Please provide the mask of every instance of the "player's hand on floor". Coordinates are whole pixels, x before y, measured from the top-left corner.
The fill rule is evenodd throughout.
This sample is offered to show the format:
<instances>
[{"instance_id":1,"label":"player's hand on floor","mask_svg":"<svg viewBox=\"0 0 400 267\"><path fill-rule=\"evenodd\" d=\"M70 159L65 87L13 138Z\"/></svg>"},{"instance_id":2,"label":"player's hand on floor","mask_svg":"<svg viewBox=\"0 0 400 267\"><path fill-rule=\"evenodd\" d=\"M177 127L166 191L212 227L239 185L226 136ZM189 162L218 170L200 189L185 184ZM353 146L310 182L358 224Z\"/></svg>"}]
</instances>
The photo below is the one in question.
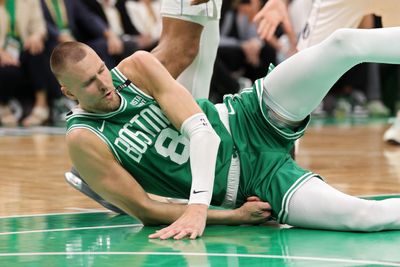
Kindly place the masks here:
<instances>
[{"instance_id":1,"label":"player's hand on floor","mask_svg":"<svg viewBox=\"0 0 400 267\"><path fill-rule=\"evenodd\" d=\"M268 202L264 202L256 196L252 196L247 198L248 201L234 211L237 213L237 219L240 224L258 224L266 222L271 215L271 207Z\"/></svg>"},{"instance_id":2,"label":"player's hand on floor","mask_svg":"<svg viewBox=\"0 0 400 267\"><path fill-rule=\"evenodd\" d=\"M182 239L188 237L191 239L195 239L203 234L206 224L208 206L200 204L192 204L187 206L187 208L180 218L170 225L160 230L153 234L149 235L149 238L155 238L166 239L173 238L176 240Z\"/></svg>"}]
</instances>

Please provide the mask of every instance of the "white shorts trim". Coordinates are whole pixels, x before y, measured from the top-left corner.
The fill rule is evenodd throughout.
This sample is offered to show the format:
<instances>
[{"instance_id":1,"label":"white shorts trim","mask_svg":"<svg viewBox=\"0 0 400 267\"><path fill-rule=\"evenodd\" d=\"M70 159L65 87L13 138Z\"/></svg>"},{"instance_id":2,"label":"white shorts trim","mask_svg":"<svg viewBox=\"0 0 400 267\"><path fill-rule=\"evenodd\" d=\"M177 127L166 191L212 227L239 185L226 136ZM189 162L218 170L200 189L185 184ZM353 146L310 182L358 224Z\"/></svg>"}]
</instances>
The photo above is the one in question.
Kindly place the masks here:
<instances>
[{"instance_id":1,"label":"white shorts trim","mask_svg":"<svg viewBox=\"0 0 400 267\"><path fill-rule=\"evenodd\" d=\"M305 183L309 180L314 177L318 177L318 175L310 172L308 172L302 176L288 189L283 198L282 203L281 211L279 212L277 221L280 223L287 223L288 214L289 206L290 201L294 193Z\"/></svg>"},{"instance_id":2,"label":"white shorts trim","mask_svg":"<svg viewBox=\"0 0 400 267\"><path fill-rule=\"evenodd\" d=\"M210 0L206 3L201 4L197 5L190 5L190 0L162 0L160 12L162 16L169 16L173 17L178 16L202 16L210 19L214 19L218 20L220 17L220 13L222 4L222 0Z\"/></svg>"},{"instance_id":3,"label":"white shorts trim","mask_svg":"<svg viewBox=\"0 0 400 267\"><path fill-rule=\"evenodd\" d=\"M237 194L239 185L240 175L240 160L238 155L235 152L232 156L228 174L227 183L227 187L226 194L224 200L221 205L222 207L227 208L233 208L236 206ZM230 134L229 118L228 110L225 104L216 104L215 106L218 112L220 118L223 124Z\"/></svg>"}]
</instances>

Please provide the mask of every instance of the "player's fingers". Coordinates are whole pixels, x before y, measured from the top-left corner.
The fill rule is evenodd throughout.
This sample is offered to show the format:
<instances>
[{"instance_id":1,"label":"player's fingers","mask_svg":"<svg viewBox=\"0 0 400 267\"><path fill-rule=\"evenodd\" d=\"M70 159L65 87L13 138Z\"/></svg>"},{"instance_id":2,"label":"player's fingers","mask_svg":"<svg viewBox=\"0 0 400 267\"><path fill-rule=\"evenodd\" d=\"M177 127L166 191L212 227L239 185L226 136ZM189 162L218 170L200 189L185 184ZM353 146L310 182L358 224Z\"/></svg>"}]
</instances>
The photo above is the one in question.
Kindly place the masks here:
<instances>
[{"instance_id":1,"label":"player's fingers","mask_svg":"<svg viewBox=\"0 0 400 267\"><path fill-rule=\"evenodd\" d=\"M163 240L168 239L176 235L179 231L175 229L172 229L167 232L161 235L160 238L161 239Z\"/></svg>"},{"instance_id":2,"label":"player's fingers","mask_svg":"<svg viewBox=\"0 0 400 267\"><path fill-rule=\"evenodd\" d=\"M148 237L150 239L154 239L159 237L157 236L158 234L156 231L155 233L149 234Z\"/></svg>"},{"instance_id":3,"label":"player's fingers","mask_svg":"<svg viewBox=\"0 0 400 267\"><path fill-rule=\"evenodd\" d=\"M267 25L268 21L263 19L261 21L260 20L257 28L257 31L258 35L262 36L261 35Z\"/></svg>"},{"instance_id":4,"label":"player's fingers","mask_svg":"<svg viewBox=\"0 0 400 267\"><path fill-rule=\"evenodd\" d=\"M259 12L254 16L253 21L253 23L258 24L262 21L264 17L262 13L263 12Z\"/></svg>"},{"instance_id":5,"label":"player's fingers","mask_svg":"<svg viewBox=\"0 0 400 267\"><path fill-rule=\"evenodd\" d=\"M271 211L272 209L271 205L267 202L262 202L262 209L265 211Z\"/></svg>"},{"instance_id":6,"label":"player's fingers","mask_svg":"<svg viewBox=\"0 0 400 267\"><path fill-rule=\"evenodd\" d=\"M282 26L284 30L287 34L294 34L294 31L291 23L289 18L286 16L285 16L282 21Z\"/></svg>"},{"instance_id":7,"label":"player's fingers","mask_svg":"<svg viewBox=\"0 0 400 267\"><path fill-rule=\"evenodd\" d=\"M166 233L169 232L171 228L169 227L171 226L169 226L158 230L156 230L156 232L150 235L149 234L149 238L159 238Z\"/></svg>"},{"instance_id":8,"label":"player's fingers","mask_svg":"<svg viewBox=\"0 0 400 267\"><path fill-rule=\"evenodd\" d=\"M250 202L261 201L261 199L256 196L251 196L247 198L247 201Z\"/></svg>"},{"instance_id":9,"label":"player's fingers","mask_svg":"<svg viewBox=\"0 0 400 267\"><path fill-rule=\"evenodd\" d=\"M190 240L191 238L192 240L197 238L197 237L201 235L196 231L193 231L190 236Z\"/></svg>"},{"instance_id":10,"label":"player's fingers","mask_svg":"<svg viewBox=\"0 0 400 267\"><path fill-rule=\"evenodd\" d=\"M154 233L149 235L148 237L152 239L157 238L158 238L164 233L160 230L158 230Z\"/></svg>"},{"instance_id":11,"label":"player's fingers","mask_svg":"<svg viewBox=\"0 0 400 267\"><path fill-rule=\"evenodd\" d=\"M261 31L261 35L260 35L263 39L268 40L271 38L271 29L272 25L269 23L267 23L264 27L262 33Z\"/></svg>"},{"instance_id":12,"label":"player's fingers","mask_svg":"<svg viewBox=\"0 0 400 267\"><path fill-rule=\"evenodd\" d=\"M189 235L190 233L190 232L185 230L181 230L179 233L174 236L174 239L177 240L181 239Z\"/></svg>"},{"instance_id":13,"label":"player's fingers","mask_svg":"<svg viewBox=\"0 0 400 267\"><path fill-rule=\"evenodd\" d=\"M274 21L268 25L270 26L269 27L267 32L266 33L265 41L266 39L267 41L272 39L272 38L275 33L276 29L278 25L279 24Z\"/></svg>"},{"instance_id":14,"label":"player's fingers","mask_svg":"<svg viewBox=\"0 0 400 267\"><path fill-rule=\"evenodd\" d=\"M266 211L262 213L262 217L267 219L268 218L272 215L271 214L269 211Z\"/></svg>"}]
</instances>

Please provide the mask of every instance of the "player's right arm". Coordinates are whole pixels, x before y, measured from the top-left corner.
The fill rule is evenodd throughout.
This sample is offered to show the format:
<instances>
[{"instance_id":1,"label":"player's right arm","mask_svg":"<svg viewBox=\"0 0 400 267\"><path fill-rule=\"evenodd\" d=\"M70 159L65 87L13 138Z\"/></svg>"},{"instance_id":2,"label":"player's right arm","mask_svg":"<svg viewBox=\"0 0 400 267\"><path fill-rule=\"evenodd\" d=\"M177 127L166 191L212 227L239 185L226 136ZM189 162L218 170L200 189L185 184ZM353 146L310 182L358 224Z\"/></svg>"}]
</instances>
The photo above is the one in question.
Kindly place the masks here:
<instances>
[{"instance_id":1,"label":"player's right arm","mask_svg":"<svg viewBox=\"0 0 400 267\"><path fill-rule=\"evenodd\" d=\"M144 225L166 224L170 224L175 221L183 214L186 209L186 205L168 203L164 203L151 199L144 190L132 176L116 160L106 144L102 141L93 133L86 129L74 129L68 133L66 138L68 150L73 164L91 188L106 200L124 211L128 214L137 218L142 221ZM229 224L260 223L270 216L270 207L268 203L262 202L253 204L249 202L247 205L235 210L208 210L207 224Z\"/></svg>"},{"instance_id":2,"label":"player's right arm","mask_svg":"<svg viewBox=\"0 0 400 267\"><path fill-rule=\"evenodd\" d=\"M117 206L128 214L137 218L142 221L145 225L152 224L156 224L172 222L175 217L174 213L180 213L180 209L185 210L179 205L170 205L175 207L170 210L153 207L157 202L150 199L144 190L130 174L120 165L111 152L106 144L90 131L85 129L74 129L68 133L66 138L69 154L73 164L80 174L92 189L107 201Z\"/></svg>"}]
</instances>

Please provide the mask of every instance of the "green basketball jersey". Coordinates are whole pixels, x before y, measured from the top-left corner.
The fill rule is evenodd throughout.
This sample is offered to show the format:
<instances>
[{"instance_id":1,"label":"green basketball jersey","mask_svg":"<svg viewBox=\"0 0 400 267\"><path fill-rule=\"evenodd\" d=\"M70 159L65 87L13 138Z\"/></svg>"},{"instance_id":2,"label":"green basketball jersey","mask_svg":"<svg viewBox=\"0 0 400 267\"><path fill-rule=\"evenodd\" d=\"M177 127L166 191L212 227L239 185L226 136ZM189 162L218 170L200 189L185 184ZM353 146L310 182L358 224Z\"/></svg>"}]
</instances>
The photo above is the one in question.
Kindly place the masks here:
<instances>
[{"instance_id":1,"label":"green basketball jersey","mask_svg":"<svg viewBox=\"0 0 400 267\"><path fill-rule=\"evenodd\" d=\"M191 185L191 175L189 155L189 140L182 135L170 122L154 99L129 82L123 74L115 68L111 71L114 87L125 87L118 93L121 98L121 105L117 110L104 114L90 113L78 108L71 111L67 116L67 132L77 128L87 129L94 133L105 142L118 161L141 185L147 192L175 198L189 198ZM233 151L233 140L221 121L217 111L213 104L207 100L197 100L198 103L208 118L214 129L221 139L216 165L215 180L211 205L220 205L225 198L227 183L227 178Z\"/></svg>"}]
</instances>

